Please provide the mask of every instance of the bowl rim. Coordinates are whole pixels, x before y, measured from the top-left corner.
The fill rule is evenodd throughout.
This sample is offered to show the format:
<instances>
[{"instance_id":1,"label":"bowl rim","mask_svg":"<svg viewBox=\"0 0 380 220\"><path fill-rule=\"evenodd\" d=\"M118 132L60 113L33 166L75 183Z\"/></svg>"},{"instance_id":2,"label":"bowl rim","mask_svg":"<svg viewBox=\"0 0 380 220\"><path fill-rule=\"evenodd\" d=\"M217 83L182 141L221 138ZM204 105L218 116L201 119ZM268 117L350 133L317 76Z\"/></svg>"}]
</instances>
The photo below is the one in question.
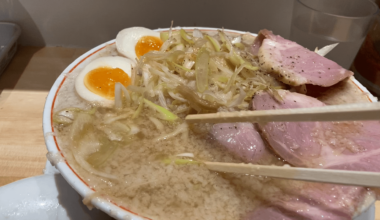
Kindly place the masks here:
<instances>
[{"instance_id":1,"label":"bowl rim","mask_svg":"<svg viewBox=\"0 0 380 220\"><path fill-rule=\"evenodd\" d=\"M46 146L49 153L58 153L64 158L65 158L58 144L56 137L53 135L47 135L54 133L53 120L52 120L55 101L58 93L61 87L65 81L68 75L81 65L85 61L104 49L108 46L115 44L116 39L114 39L97 46L82 55L65 68L55 81L47 96L43 112L43 132ZM152 219L137 213L112 201L97 197L90 200L95 207L103 211L109 215L117 219L146 220L152 220ZM84 198L88 198L96 191L88 185L75 171L66 160L64 160L57 163L55 166L67 182ZM352 76L350 80L364 93L366 93L367 98L372 102L376 102L376 98L370 94L368 90L363 86ZM185 30L191 30L198 29L204 31L216 31L221 29L219 28L203 27L173 27L174 30L181 28ZM230 29L224 29L226 32L242 34L250 32L239 31ZM164 32L171 30L170 28L158 28L153 31ZM255 36L258 34L249 33Z\"/></svg>"}]
</instances>

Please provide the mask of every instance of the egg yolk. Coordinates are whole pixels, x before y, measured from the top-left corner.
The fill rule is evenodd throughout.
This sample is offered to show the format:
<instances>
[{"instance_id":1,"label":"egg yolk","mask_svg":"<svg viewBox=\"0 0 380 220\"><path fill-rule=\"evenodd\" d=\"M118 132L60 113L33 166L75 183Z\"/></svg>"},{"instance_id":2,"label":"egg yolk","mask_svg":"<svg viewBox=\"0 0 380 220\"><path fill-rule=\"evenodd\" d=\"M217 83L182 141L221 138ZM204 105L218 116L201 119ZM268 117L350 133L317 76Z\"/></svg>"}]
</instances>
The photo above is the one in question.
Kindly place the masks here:
<instances>
[{"instance_id":1,"label":"egg yolk","mask_svg":"<svg viewBox=\"0 0 380 220\"><path fill-rule=\"evenodd\" d=\"M122 84L126 87L126 86L130 85L131 81L129 76L122 69L118 68L105 67L101 67L92 70L88 73L86 75L84 79L84 83L87 89L92 92L107 99L113 100L115 95L114 96L115 84L116 82L120 82Z\"/></svg>"},{"instance_id":2,"label":"egg yolk","mask_svg":"<svg viewBox=\"0 0 380 220\"><path fill-rule=\"evenodd\" d=\"M149 51L156 50L156 51L160 49L163 43L161 39L157 37L151 36L145 36L140 38L135 47L135 51L138 58L143 55L149 52Z\"/></svg>"}]
</instances>

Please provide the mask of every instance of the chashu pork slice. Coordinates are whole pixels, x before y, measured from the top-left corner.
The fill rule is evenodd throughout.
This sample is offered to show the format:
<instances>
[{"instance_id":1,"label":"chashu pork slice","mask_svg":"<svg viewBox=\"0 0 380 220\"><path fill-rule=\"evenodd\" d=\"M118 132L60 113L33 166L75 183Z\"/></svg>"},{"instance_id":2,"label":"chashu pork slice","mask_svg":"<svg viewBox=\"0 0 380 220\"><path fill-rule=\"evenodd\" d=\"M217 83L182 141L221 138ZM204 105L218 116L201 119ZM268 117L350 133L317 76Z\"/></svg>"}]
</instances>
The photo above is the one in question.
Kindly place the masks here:
<instances>
[{"instance_id":1,"label":"chashu pork slice","mask_svg":"<svg viewBox=\"0 0 380 220\"><path fill-rule=\"evenodd\" d=\"M380 123L376 121L367 121L363 122L273 122L259 125L262 134L276 153L288 162L296 166L339 169L371 171L380 171L380 164L377 159L380 155L380 143L376 140L380 140ZM375 199L375 194L365 188L361 187L294 181L280 188L284 189L276 196L272 196L267 205L261 206L247 216L246 220L273 219L307 219L311 220L328 219L332 220L351 219L370 205ZM283 97L283 101L279 102L266 92L261 92L255 95L251 103L253 109L258 110L316 107L324 106L325 104L312 97L279 89L279 94Z\"/></svg>"},{"instance_id":2,"label":"chashu pork slice","mask_svg":"<svg viewBox=\"0 0 380 220\"><path fill-rule=\"evenodd\" d=\"M351 122L271 122L264 125L259 125L262 134L276 153L291 164L296 166L322 168L364 171L380 171L380 134L380 121L353 121ZM256 110L283 109L297 108L318 107L326 105L314 98L302 94L289 92L284 90L278 90L283 99L281 103L274 99L271 95L266 92L261 92L255 95L252 101L252 108Z\"/></svg>"},{"instance_id":3,"label":"chashu pork slice","mask_svg":"<svg viewBox=\"0 0 380 220\"><path fill-rule=\"evenodd\" d=\"M265 179L265 188L260 192L256 192L257 196L261 195L265 205L259 207L248 214L244 219L247 220L274 220L281 219L285 220L296 219L302 219L317 220L321 219L332 220L341 220L345 219L349 220L360 212L362 208L367 206L366 201L373 201L374 197L373 193L362 187L343 186L337 185L285 180L273 180ZM264 164L275 164L279 159L267 149L265 143L252 123L220 123L213 126L211 133L215 139L232 153L246 162Z\"/></svg>"},{"instance_id":4,"label":"chashu pork slice","mask_svg":"<svg viewBox=\"0 0 380 220\"><path fill-rule=\"evenodd\" d=\"M273 195L268 199L267 204L261 206L257 208L246 217L245 220L279 220L277 219L292 220L304 219L311 220L318 220L322 219L327 220L351 220L368 207L375 199L375 194L363 187L348 186L318 183L295 181L284 181L284 185L280 185L278 189L283 189L277 195Z\"/></svg>"},{"instance_id":5,"label":"chashu pork slice","mask_svg":"<svg viewBox=\"0 0 380 220\"><path fill-rule=\"evenodd\" d=\"M281 36L275 35L270 31L264 29L260 31L252 47L252 53L258 56L260 67L273 75L279 80L286 84L293 86L297 86L307 84L311 84L326 87L331 86L348 77L353 75L353 73L345 69L334 62L309 50L294 42L283 38Z\"/></svg>"},{"instance_id":6,"label":"chashu pork slice","mask_svg":"<svg viewBox=\"0 0 380 220\"><path fill-rule=\"evenodd\" d=\"M270 151L266 146L260 135L252 123L220 123L213 126L211 133L216 141L218 142L230 152L241 159L243 161L248 163L263 164L270 164L278 159Z\"/></svg>"}]
</instances>

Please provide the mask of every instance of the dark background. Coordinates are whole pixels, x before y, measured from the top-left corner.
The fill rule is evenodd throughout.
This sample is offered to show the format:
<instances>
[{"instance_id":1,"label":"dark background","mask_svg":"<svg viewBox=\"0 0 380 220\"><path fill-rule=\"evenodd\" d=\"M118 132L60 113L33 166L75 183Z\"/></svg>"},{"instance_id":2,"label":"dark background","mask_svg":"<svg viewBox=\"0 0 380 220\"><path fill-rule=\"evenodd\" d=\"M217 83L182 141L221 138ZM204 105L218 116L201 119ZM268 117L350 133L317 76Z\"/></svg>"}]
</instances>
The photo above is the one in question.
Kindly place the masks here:
<instances>
[{"instance_id":1,"label":"dark background","mask_svg":"<svg viewBox=\"0 0 380 220\"><path fill-rule=\"evenodd\" d=\"M0 0L0 21L11 21L20 25L23 32L19 42L23 45L40 46L93 47L114 38L120 29L133 26L143 26L151 29L169 27L171 20L174 20L174 26L197 26L225 28L257 33L261 28L267 28L284 37L289 37L293 0Z\"/></svg>"}]
</instances>

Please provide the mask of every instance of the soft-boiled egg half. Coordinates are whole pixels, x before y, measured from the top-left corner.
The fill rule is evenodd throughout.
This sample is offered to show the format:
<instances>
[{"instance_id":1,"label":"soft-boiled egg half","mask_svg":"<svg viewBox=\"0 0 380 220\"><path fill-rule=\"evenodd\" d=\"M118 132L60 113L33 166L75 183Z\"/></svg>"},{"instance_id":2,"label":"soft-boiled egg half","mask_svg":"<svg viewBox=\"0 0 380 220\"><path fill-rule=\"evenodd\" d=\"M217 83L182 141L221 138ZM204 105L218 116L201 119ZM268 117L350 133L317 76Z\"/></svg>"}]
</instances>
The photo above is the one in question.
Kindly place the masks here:
<instances>
[{"instance_id":1,"label":"soft-boiled egg half","mask_svg":"<svg viewBox=\"0 0 380 220\"><path fill-rule=\"evenodd\" d=\"M160 33L146 28L140 27L134 27L130 28L126 28L119 32L116 38L116 46L119 53L134 61L139 58L146 53L153 50L159 50L163 43L160 37Z\"/></svg>"},{"instance_id":2,"label":"soft-boiled egg half","mask_svg":"<svg viewBox=\"0 0 380 220\"><path fill-rule=\"evenodd\" d=\"M87 65L80 73L77 77L75 83L75 88L79 96L84 99L90 102L98 103L102 106L110 107L114 105L114 97L115 83L119 82L126 87L131 83L132 61L126 58L118 56L110 56L108 57L102 57L94 60Z\"/></svg>"}]
</instances>

